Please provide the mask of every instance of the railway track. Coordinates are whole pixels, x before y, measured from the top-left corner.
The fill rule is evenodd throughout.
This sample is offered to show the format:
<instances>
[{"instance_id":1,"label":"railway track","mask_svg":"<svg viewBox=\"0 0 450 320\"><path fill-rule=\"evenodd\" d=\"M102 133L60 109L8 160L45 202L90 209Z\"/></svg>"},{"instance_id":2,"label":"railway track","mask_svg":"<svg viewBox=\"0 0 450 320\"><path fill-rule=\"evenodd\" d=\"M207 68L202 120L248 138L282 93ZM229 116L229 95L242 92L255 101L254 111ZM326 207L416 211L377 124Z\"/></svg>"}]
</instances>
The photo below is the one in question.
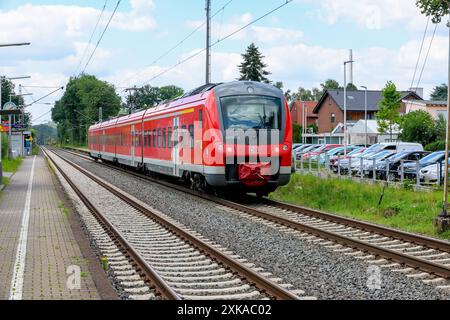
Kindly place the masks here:
<instances>
[{"instance_id":1,"label":"railway track","mask_svg":"<svg viewBox=\"0 0 450 320\"><path fill-rule=\"evenodd\" d=\"M144 293L146 298L181 299L300 299L304 291L288 289L291 285L279 283L283 280L276 278L235 255L219 245L215 244L183 226L165 215L96 176L55 152L47 149L43 149L48 159L59 172L94 216L111 241L101 240L102 243L106 241L106 255L113 270L126 280L126 285L138 287L135 291L128 289L129 292ZM127 268L128 263L135 267L135 273ZM112 248L114 243L119 249Z\"/></svg>"},{"instance_id":2,"label":"railway track","mask_svg":"<svg viewBox=\"0 0 450 320\"><path fill-rule=\"evenodd\" d=\"M450 289L450 243L445 241L405 232L312 209L274 201L267 199L260 200L253 197L247 198L245 204L231 201L195 191L166 181L154 179L140 173L108 165L112 168L153 182L215 202L224 208L236 214L240 214L282 230L293 233L310 241L314 241L336 251L355 256L355 258L366 260L368 264L373 264L403 273L408 277L420 279L424 282L437 284L439 288ZM66 150L66 151L93 161L90 157Z\"/></svg>"}]
</instances>

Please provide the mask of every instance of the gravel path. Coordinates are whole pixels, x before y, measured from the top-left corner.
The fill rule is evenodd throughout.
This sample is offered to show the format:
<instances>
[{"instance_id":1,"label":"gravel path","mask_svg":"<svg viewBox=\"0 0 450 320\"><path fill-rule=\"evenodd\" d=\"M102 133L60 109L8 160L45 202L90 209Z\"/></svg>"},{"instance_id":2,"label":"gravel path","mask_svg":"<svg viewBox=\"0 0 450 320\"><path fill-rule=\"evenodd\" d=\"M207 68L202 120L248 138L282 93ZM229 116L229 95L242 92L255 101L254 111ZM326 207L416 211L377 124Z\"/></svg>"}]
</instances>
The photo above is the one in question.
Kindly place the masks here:
<instances>
[{"instance_id":1,"label":"gravel path","mask_svg":"<svg viewBox=\"0 0 450 320\"><path fill-rule=\"evenodd\" d=\"M210 202L139 179L67 153L64 154L71 160L138 198L212 240L259 265L297 287L302 288L307 294L323 299L450 299L450 292L437 289L433 286L391 271L385 268L381 269L381 289L368 289L367 283L370 272L367 263L288 234L280 232L270 227L241 217Z\"/></svg>"}]
</instances>

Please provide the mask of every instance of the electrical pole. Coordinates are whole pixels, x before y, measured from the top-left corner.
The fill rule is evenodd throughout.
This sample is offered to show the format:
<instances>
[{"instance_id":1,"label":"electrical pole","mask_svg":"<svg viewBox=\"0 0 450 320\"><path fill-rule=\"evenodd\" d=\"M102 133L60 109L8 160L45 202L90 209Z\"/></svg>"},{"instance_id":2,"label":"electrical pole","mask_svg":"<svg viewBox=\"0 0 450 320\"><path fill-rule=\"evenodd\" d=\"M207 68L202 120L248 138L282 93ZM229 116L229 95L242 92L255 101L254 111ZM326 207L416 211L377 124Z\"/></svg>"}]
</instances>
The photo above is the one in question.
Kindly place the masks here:
<instances>
[{"instance_id":1,"label":"electrical pole","mask_svg":"<svg viewBox=\"0 0 450 320\"><path fill-rule=\"evenodd\" d=\"M448 167L449 155L449 144L450 120L450 19L446 26L449 27L449 41L448 64L448 80L449 82L447 96L447 128L446 133L445 156L445 162L443 166L444 172L443 200L442 212L439 215L435 220L435 224L440 231L444 231L450 229L450 219L447 211L448 209L448 173L449 165Z\"/></svg>"},{"instance_id":2,"label":"electrical pole","mask_svg":"<svg viewBox=\"0 0 450 320\"><path fill-rule=\"evenodd\" d=\"M211 34L211 0L206 0L206 15L207 20L206 29L207 27L206 34L206 81L205 79L206 84L211 83L211 64L210 60L211 56L210 50Z\"/></svg>"}]
</instances>

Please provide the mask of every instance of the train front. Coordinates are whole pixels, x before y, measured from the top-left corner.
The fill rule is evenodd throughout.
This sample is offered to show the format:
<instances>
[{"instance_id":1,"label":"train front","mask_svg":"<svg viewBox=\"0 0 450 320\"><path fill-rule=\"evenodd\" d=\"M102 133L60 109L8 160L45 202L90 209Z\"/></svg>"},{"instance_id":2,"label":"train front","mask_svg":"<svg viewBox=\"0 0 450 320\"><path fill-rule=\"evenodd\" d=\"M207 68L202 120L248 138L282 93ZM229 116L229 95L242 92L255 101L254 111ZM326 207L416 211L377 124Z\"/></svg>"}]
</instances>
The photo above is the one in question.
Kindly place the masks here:
<instances>
[{"instance_id":1,"label":"train front","mask_svg":"<svg viewBox=\"0 0 450 320\"><path fill-rule=\"evenodd\" d=\"M221 145L215 144L220 159L223 163L224 174L204 174L209 185L220 187L226 187L234 191L249 192L255 192L259 195L266 195L275 190L278 186L287 184L290 178L291 170L292 124L288 106L281 90L269 84L249 81L237 81L216 86L211 97L217 111L217 122L214 126L220 131Z\"/></svg>"}]
</instances>

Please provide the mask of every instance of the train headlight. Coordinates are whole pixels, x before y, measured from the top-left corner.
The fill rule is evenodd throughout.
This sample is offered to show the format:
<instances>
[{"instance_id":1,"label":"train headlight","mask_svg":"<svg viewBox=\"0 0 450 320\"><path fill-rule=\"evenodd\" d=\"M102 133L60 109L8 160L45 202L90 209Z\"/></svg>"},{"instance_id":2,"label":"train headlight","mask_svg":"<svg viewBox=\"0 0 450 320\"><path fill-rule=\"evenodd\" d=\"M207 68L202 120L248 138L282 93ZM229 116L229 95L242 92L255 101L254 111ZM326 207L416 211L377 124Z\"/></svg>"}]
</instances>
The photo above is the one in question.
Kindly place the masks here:
<instances>
[{"instance_id":1,"label":"train headlight","mask_svg":"<svg viewBox=\"0 0 450 320\"><path fill-rule=\"evenodd\" d=\"M289 147L287 146L289 145L283 145L283 147L282 147L284 151L287 151Z\"/></svg>"}]
</instances>

